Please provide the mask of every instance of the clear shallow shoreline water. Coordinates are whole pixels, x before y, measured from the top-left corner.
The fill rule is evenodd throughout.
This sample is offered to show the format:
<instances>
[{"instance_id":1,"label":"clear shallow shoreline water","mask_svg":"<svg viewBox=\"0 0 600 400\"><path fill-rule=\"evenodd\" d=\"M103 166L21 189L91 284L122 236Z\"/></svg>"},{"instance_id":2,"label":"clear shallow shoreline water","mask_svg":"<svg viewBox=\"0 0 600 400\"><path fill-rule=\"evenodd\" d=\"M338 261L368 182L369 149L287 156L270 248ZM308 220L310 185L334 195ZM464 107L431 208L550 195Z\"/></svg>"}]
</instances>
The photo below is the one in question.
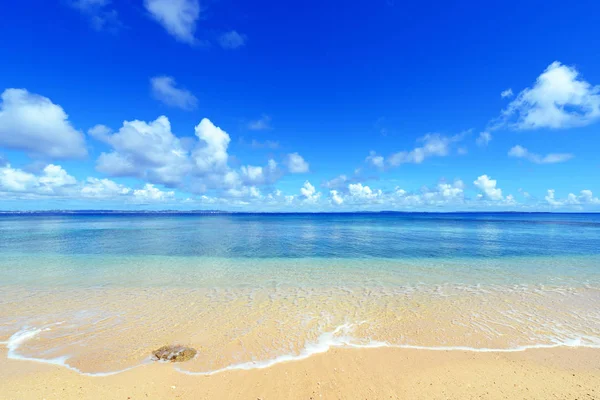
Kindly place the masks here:
<instances>
[{"instance_id":1,"label":"clear shallow shoreline water","mask_svg":"<svg viewBox=\"0 0 600 400\"><path fill-rule=\"evenodd\" d=\"M147 362L149 351L166 343L179 342L200 348L198 357L180 368L190 373L207 373L235 368L256 368L310 356L334 346L361 347L393 346L397 347L483 351L517 351L534 347L573 346L600 346L600 314L595 305L600 301L600 216L591 214L414 214L304 215L150 215L0 216L0 340L9 347L9 356L68 365L84 373L110 373Z\"/></svg>"}]
</instances>

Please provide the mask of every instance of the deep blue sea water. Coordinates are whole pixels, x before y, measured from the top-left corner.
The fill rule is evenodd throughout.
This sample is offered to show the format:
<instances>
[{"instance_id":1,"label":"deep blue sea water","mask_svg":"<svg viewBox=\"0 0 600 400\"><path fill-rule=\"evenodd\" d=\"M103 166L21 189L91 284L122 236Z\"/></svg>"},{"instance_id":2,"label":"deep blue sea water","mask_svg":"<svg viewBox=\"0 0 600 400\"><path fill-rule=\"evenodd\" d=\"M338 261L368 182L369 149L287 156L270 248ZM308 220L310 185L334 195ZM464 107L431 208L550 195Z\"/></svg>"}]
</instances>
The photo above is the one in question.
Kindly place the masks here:
<instances>
[{"instance_id":1,"label":"deep blue sea water","mask_svg":"<svg viewBox=\"0 0 600 400\"><path fill-rule=\"evenodd\" d=\"M373 214L135 214L36 215L26 214L0 216L0 254L4 253L144 255L273 258L331 257L342 258L433 258L535 256L600 255L600 214L534 214L500 213L426 214L379 213Z\"/></svg>"}]
</instances>

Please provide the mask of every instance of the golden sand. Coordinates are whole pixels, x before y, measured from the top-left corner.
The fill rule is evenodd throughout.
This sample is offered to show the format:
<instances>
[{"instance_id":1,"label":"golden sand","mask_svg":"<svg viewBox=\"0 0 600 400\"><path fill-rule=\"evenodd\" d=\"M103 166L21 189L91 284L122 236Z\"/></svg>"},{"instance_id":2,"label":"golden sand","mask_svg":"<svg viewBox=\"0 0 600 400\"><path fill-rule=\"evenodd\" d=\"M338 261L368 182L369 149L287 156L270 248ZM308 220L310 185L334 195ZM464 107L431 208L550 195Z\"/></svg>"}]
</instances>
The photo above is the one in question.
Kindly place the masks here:
<instances>
[{"instance_id":1,"label":"golden sand","mask_svg":"<svg viewBox=\"0 0 600 400\"><path fill-rule=\"evenodd\" d=\"M189 376L176 371L171 364L151 364L108 377L94 377L84 376L59 366L7 359L5 351L0 351L0 398L8 400L49 399L297 399L600 399L600 350L584 349L555 349L531 350L515 353L484 353L395 349L333 349L326 353L317 355L304 360L282 363L269 368L244 371L230 371L208 376Z\"/></svg>"},{"instance_id":2,"label":"golden sand","mask_svg":"<svg viewBox=\"0 0 600 400\"><path fill-rule=\"evenodd\" d=\"M569 329L589 338L598 337L598 291L584 288L565 291L495 290L390 293L378 288L338 289L209 290L124 288L32 291L15 287L4 287L0 312L0 369L0 399L322 399L600 399L600 349L575 346L508 352L483 352L439 349L443 347L465 346L474 348L515 349L545 341L549 347L569 338ZM149 361L153 351L163 346L178 344L198 349L196 358L182 363L160 363ZM84 373L66 367L17 358L50 359L69 355L65 364ZM392 347L405 344L438 348L428 350ZM393 346L375 348L349 348L383 343ZM122 371L111 376L90 376L85 374ZM19 332L34 332L21 341L15 339ZM235 365L237 370L220 370Z\"/></svg>"},{"instance_id":3,"label":"golden sand","mask_svg":"<svg viewBox=\"0 0 600 400\"><path fill-rule=\"evenodd\" d=\"M504 349L565 343L580 336L594 338L600 336L600 324L595 306L600 299L598 290L586 290L543 296L531 291L520 293L453 293L440 296L429 293L390 294L372 289L350 291L310 290L296 291L238 290L234 292L205 290L115 289L55 290L34 293L12 289L3 289L3 298L13 300L4 302L0 310L0 341L6 341L22 329L38 329L40 333L18 345L18 356L48 359L69 356L68 365L90 373L117 371L146 362L153 351L165 345L183 345L198 349L198 356L181 367L187 371L210 372L238 364L273 361L282 356L307 355L349 343L356 346L389 344L393 346L462 347Z\"/></svg>"}]
</instances>

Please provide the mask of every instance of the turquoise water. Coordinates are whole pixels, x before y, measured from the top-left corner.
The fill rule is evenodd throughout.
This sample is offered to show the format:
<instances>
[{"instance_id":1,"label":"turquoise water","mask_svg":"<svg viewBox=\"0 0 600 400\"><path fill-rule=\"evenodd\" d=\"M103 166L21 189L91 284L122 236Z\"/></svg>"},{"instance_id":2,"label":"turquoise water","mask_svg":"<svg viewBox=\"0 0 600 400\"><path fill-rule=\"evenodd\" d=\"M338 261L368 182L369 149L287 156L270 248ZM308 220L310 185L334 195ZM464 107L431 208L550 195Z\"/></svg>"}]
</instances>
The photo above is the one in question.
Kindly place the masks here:
<instances>
[{"instance_id":1,"label":"turquoise water","mask_svg":"<svg viewBox=\"0 0 600 400\"><path fill-rule=\"evenodd\" d=\"M479 214L294 214L172 215L168 214L108 215L0 215L0 253L84 254L191 256L271 258L331 257L340 258L433 258L531 256L599 255L600 214L516 214L511 213Z\"/></svg>"},{"instance_id":2,"label":"turquoise water","mask_svg":"<svg viewBox=\"0 0 600 400\"><path fill-rule=\"evenodd\" d=\"M47 285L195 285L210 286L282 284L291 285L360 285L370 279L382 285L399 285L420 283L535 283L568 282L574 285L600 282L600 214L511 214L396 214L176 215L5 215L0 217L0 284L24 284L43 287Z\"/></svg>"},{"instance_id":3,"label":"turquoise water","mask_svg":"<svg viewBox=\"0 0 600 400\"><path fill-rule=\"evenodd\" d=\"M239 368L261 368L310 356L333 347L374 347L389 346L437 350L516 351L537 347L576 346L600 347L600 214L482 214L209 214L45 214L0 214L0 341L5 343L10 358L57 364L85 373L113 373L148 362L150 349L175 342L202 348L198 357L180 368L183 372L204 374Z\"/></svg>"}]
</instances>

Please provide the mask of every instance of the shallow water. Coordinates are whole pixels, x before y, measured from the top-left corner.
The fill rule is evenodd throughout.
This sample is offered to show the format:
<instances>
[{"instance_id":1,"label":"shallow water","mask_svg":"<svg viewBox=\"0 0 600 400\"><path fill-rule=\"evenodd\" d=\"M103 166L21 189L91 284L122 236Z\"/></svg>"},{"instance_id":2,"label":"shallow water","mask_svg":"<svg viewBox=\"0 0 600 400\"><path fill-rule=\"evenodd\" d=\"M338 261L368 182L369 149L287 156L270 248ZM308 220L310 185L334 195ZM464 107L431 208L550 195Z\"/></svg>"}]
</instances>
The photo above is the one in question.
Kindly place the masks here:
<instances>
[{"instance_id":1,"label":"shallow water","mask_svg":"<svg viewBox=\"0 0 600 400\"><path fill-rule=\"evenodd\" d=\"M151 350L172 342L199 348L197 358L177 367L187 373L208 373L234 368L258 368L309 356L335 346L390 346L481 351L513 351L542 346L600 346L600 268L600 214L307 214L293 215L0 215L0 339L9 349L9 357L57 363L88 373L111 373L147 362Z\"/></svg>"}]
</instances>

